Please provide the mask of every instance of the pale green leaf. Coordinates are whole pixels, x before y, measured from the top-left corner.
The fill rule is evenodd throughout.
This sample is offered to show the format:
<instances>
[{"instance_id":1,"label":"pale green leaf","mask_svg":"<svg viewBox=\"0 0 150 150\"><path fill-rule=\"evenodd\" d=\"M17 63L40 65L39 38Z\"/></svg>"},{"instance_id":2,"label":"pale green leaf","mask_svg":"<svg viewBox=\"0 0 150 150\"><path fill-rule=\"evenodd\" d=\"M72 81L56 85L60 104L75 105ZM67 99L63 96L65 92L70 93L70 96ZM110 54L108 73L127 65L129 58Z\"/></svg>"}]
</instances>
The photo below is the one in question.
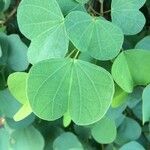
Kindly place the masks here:
<instances>
[{"instance_id":1,"label":"pale green leaf","mask_svg":"<svg viewBox=\"0 0 150 150\"><path fill-rule=\"evenodd\" d=\"M146 121L150 121L150 85L149 85L144 89L142 97L143 99L142 111L143 115L143 123L148 122Z\"/></svg>"},{"instance_id":2,"label":"pale green leaf","mask_svg":"<svg viewBox=\"0 0 150 150\"><path fill-rule=\"evenodd\" d=\"M9 150L9 135L8 131L4 128L0 128L0 150Z\"/></svg>"},{"instance_id":3,"label":"pale green leaf","mask_svg":"<svg viewBox=\"0 0 150 150\"><path fill-rule=\"evenodd\" d=\"M127 93L120 88L120 87L116 85L115 88L115 92L111 106L115 108L121 106L127 99L128 93Z\"/></svg>"},{"instance_id":4,"label":"pale green leaf","mask_svg":"<svg viewBox=\"0 0 150 150\"><path fill-rule=\"evenodd\" d=\"M79 11L75 11L70 13L69 13L65 19L65 22L67 30L68 35L71 41L78 50L83 52L87 51L91 56L97 59L104 60L108 60L114 58L119 52L122 47L123 41L123 34L121 30L110 22L102 18L98 17L93 17L88 14L84 12Z\"/></svg>"},{"instance_id":5,"label":"pale green leaf","mask_svg":"<svg viewBox=\"0 0 150 150\"><path fill-rule=\"evenodd\" d=\"M136 44L135 48L140 49L150 50L150 36L147 36L145 37Z\"/></svg>"},{"instance_id":6,"label":"pale green leaf","mask_svg":"<svg viewBox=\"0 0 150 150\"><path fill-rule=\"evenodd\" d=\"M29 101L27 97L27 92L26 94L27 86L27 82L26 84L28 75L29 74L21 72L17 72L12 74L8 77L8 81L7 81L9 89L10 90L12 95L23 105L20 109L15 115L14 117L15 121L19 121L23 119L32 113L32 110L30 106Z\"/></svg>"},{"instance_id":7,"label":"pale green leaf","mask_svg":"<svg viewBox=\"0 0 150 150\"><path fill-rule=\"evenodd\" d=\"M83 148L80 142L74 134L69 132L67 132L60 135L60 136L56 138L53 144L53 150L83 150Z\"/></svg>"},{"instance_id":8,"label":"pale green leaf","mask_svg":"<svg viewBox=\"0 0 150 150\"><path fill-rule=\"evenodd\" d=\"M37 0L22 0L18 9L18 14L17 16L19 27L21 31L25 36L31 40L31 44L29 48L28 55L29 62L33 64L45 59L52 58L60 57L64 57L68 49L68 45L69 41L67 35L66 36L66 31L64 23L64 18L61 11L59 6L56 0L43 0L45 1Z\"/></svg>"},{"instance_id":9,"label":"pale green leaf","mask_svg":"<svg viewBox=\"0 0 150 150\"><path fill-rule=\"evenodd\" d=\"M134 150L132 149L139 150L145 150L143 146L137 142L136 141L132 141L132 142L127 143L120 148L119 150Z\"/></svg>"},{"instance_id":10,"label":"pale green leaf","mask_svg":"<svg viewBox=\"0 0 150 150\"><path fill-rule=\"evenodd\" d=\"M121 53L116 59L113 64L112 69L112 74L115 81L123 90L129 93L131 93L132 92L134 87L138 85L148 85L146 84L150 83L150 68L149 70L150 62L150 51L148 51L140 49L134 49L132 50L128 50Z\"/></svg>"},{"instance_id":11,"label":"pale green leaf","mask_svg":"<svg viewBox=\"0 0 150 150\"><path fill-rule=\"evenodd\" d=\"M63 123L64 127L68 127L70 125L71 121L71 117L69 112L66 112L63 117Z\"/></svg>"},{"instance_id":12,"label":"pale green leaf","mask_svg":"<svg viewBox=\"0 0 150 150\"><path fill-rule=\"evenodd\" d=\"M30 126L28 127L23 129L17 130L12 133L10 141L11 141L10 144L11 149L16 150L43 150L44 146L44 140L40 132L32 126Z\"/></svg>"},{"instance_id":13,"label":"pale green leaf","mask_svg":"<svg viewBox=\"0 0 150 150\"><path fill-rule=\"evenodd\" d=\"M123 33L127 35L131 35L136 34L141 31L145 24L145 18L143 14L139 10L144 4L147 1L145 0L112 0L111 8L111 12L112 22L117 25L122 29Z\"/></svg>"},{"instance_id":14,"label":"pale green leaf","mask_svg":"<svg viewBox=\"0 0 150 150\"><path fill-rule=\"evenodd\" d=\"M111 75L107 71L102 68L84 61L72 59L51 59L40 62L32 67L29 73L28 82L28 86L27 91L29 100L34 113L41 118L47 120L53 120L57 119L61 117L68 111L69 111L71 118L76 124L83 125L91 124L101 119L104 115L108 109L111 103L114 92L114 84Z\"/></svg>"},{"instance_id":15,"label":"pale green leaf","mask_svg":"<svg viewBox=\"0 0 150 150\"><path fill-rule=\"evenodd\" d=\"M100 121L93 125L92 129L91 132L92 130L92 135L95 140L100 143L104 144L111 143L115 140L117 132L115 122L111 119L107 117L105 117L100 120Z\"/></svg>"}]
</instances>

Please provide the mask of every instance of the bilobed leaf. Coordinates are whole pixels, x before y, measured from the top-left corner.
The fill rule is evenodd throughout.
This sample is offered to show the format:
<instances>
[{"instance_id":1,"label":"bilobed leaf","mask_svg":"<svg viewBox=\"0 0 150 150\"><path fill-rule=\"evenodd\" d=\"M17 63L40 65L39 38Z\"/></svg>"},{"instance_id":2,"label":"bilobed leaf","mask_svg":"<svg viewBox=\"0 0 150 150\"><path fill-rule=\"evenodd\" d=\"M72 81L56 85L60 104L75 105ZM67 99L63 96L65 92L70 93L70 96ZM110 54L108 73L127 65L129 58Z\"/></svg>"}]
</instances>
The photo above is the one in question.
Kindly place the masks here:
<instances>
[{"instance_id":1,"label":"bilobed leaf","mask_svg":"<svg viewBox=\"0 0 150 150\"><path fill-rule=\"evenodd\" d=\"M150 62L150 51L148 51L140 49L135 49L131 50L128 50L121 53L116 59L113 64L112 69L112 74L114 79L119 86L125 91L129 93L131 93L132 92L134 87L138 85L148 85L146 84L150 83L150 68L149 70Z\"/></svg>"},{"instance_id":2,"label":"bilobed leaf","mask_svg":"<svg viewBox=\"0 0 150 150\"><path fill-rule=\"evenodd\" d=\"M143 146L137 142L136 141L132 141L130 142L125 144L118 150L134 150L132 149L141 150L145 150Z\"/></svg>"},{"instance_id":3,"label":"bilobed leaf","mask_svg":"<svg viewBox=\"0 0 150 150\"><path fill-rule=\"evenodd\" d=\"M150 121L150 85L149 85L144 89L142 97L143 101L142 109L143 117L143 123L148 122L146 121Z\"/></svg>"},{"instance_id":4,"label":"bilobed leaf","mask_svg":"<svg viewBox=\"0 0 150 150\"><path fill-rule=\"evenodd\" d=\"M100 143L104 144L111 143L115 140L117 132L115 122L111 119L109 117L105 117L103 118L98 122L94 124L91 131L92 131L92 135L95 140Z\"/></svg>"},{"instance_id":5,"label":"bilobed leaf","mask_svg":"<svg viewBox=\"0 0 150 150\"><path fill-rule=\"evenodd\" d=\"M60 135L60 136L56 138L53 144L53 149L56 150L83 150L83 148L80 142L76 136L72 133L71 132L67 132Z\"/></svg>"},{"instance_id":6,"label":"bilobed leaf","mask_svg":"<svg viewBox=\"0 0 150 150\"><path fill-rule=\"evenodd\" d=\"M145 18L143 14L139 10L144 4L147 1L145 0L112 0L111 8L111 12L112 22L117 25L122 29L123 33L127 35L131 35L136 34L141 31L145 24Z\"/></svg>"},{"instance_id":7,"label":"bilobed leaf","mask_svg":"<svg viewBox=\"0 0 150 150\"><path fill-rule=\"evenodd\" d=\"M10 144L11 149L18 150L35 150L33 149L39 150L43 150L44 146L44 140L40 132L32 126L30 126L28 127L23 129L17 130L12 133L10 141L11 140L12 142Z\"/></svg>"},{"instance_id":8,"label":"bilobed leaf","mask_svg":"<svg viewBox=\"0 0 150 150\"><path fill-rule=\"evenodd\" d=\"M147 36L145 37L136 44L135 48L140 49L150 50L150 43L149 45L150 41L150 36Z\"/></svg>"},{"instance_id":9,"label":"bilobed leaf","mask_svg":"<svg viewBox=\"0 0 150 150\"><path fill-rule=\"evenodd\" d=\"M65 19L65 22L68 35L71 41L74 45L79 51L86 52L86 51L93 57L97 59L104 60L108 60L114 58L119 52L122 46L123 42L123 34L121 30L110 22L102 18L98 17L93 17L88 14L84 12L78 11L74 11L70 13L69 13Z\"/></svg>"},{"instance_id":10,"label":"bilobed leaf","mask_svg":"<svg viewBox=\"0 0 150 150\"><path fill-rule=\"evenodd\" d=\"M28 55L29 62L33 64L45 59L59 57L64 57L68 49L68 45L69 41L67 35L66 36L66 31L64 23L64 18L61 11L59 6L56 0L43 0L45 1L37 0L22 0L18 9L18 15L17 15L19 27L21 31L25 36L31 40L31 44L29 48Z\"/></svg>"},{"instance_id":11,"label":"bilobed leaf","mask_svg":"<svg viewBox=\"0 0 150 150\"><path fill-rule=\"evenodd\" d=\"M34 65L31 69L29 73L27 90L28 96L33 112L38 116L43 119L48 120L53 120L57 119L61 117L68 111L69 111L71 118L76 124L83 125L91 124L101 119L104 115L108 109L111 103L114 92L114 84L111 75L107 71L102 68L97 66L80 60L70 59L49 59L51 60L46 60L38 63Z\"/></svg>"},{"instance_id":12,"label":"bilobed leaf","mask_svg":"<svg viewBox=\"0 0 150 150\"><path fill-rule=\"evenodd\" d=\"M66 15L70 12L73 11L78 10L82 11L86 11L84 5L85 4L82 4L74 0L57 0L58 3L60 7L63 14Z\"/></svg>"},{"instance_id":13,"label":"bilobed leaf","mask_svg":"<svg viewBox=\"0 0 150 150\"><path fill-rule=\"evenodd\" d=\"M31 114L32 110L30 106L29 101L27 97L27 92L26 94L27 86L26 88L27 84L27 80L28 74L26 73L20 72L15 73L11 74L8 78L8 83L7 81L9 89L14 97L23 105L17 113L15 114L14 119L17 121L19 121L23 119L29 115Z\"/></svg>"}]
</instances>

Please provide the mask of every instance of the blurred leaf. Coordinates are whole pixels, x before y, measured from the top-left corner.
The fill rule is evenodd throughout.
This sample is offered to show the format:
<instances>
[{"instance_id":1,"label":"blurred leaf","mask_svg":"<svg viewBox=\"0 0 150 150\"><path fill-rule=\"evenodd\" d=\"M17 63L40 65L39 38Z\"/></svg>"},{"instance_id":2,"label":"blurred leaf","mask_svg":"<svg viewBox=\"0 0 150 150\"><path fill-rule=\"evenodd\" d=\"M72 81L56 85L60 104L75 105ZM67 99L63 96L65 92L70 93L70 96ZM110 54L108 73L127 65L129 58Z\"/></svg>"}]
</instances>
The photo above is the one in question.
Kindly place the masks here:
<instances>
[{"instance_id":1,"label":"blurred leaf","mask_svg":"<svg viewBox=\"0 0 150 150\"><path fill-rule=\"evenodd\" d=\"M17 101L10 93L7 88L6 90L5 88L5 90L0 91L0 109L4 116L11 118L12 118L17 111L20 107L20 105Z\"/></svg>"},{"instance_id":2,"label":"blurred leaf","mask_svg":"<svg viewBox=\"0 0 150 150\"><path fill-rule=\"evenodd\" d=\"M115 122L111 119L107 117L102 118L101 120L94 124L91 130L93 138L98 142L104 144L111 143L115 140L116 136L117 133L116 128Z\"/></svg>"},{"instance_id":3,"label":"blurred leaf","mask_svg":"<svg viewBox=\"0 0 150 150\"><path fill-rule=\"evenodd\" d=\"M119 150L134 150L132 149L139 150L145 150L143 146L137 142L135 141L131 141L133 142L130 142L122 146Z\"/></svg>"},{"instance_id":4,"label":"blurred leaf","mask_svg":"<svg viewBox=\"0 0 150 150\"><path fill-rule=\"evenodd\" d=\"M149 85L144 89L142 98L143 100L142 110L143 116L143 123L148 122L146 121L150 121L150 85Z\"/></svg>"},{"instance_id":5,"label":"blurred leaf","mask_svg":"<svg viewBox=\"0 0 150 150\"><path fill-rule=\"evenodd\" d=\"M130 118L126 117L122 123L119 127L117 133L117 137L115 141L115 143L116 143L120 145L124 144L131 141L135 140L139 138L141 134L141 128L139 124L134 120Z\"/></svg>"},{"instance_id":6,"label":"blurred leaf","mask_svg":"<svg viewBox=\"0 0 150 150\"><path fill-rule=\"evenodd\" d=\"M150 36L147 36L145 37L140 41L136 44L135 48L140 49L150 50L150 43L149 45L150 41Z\"/></svg>"},{"instance_id":7,"label":"blurred leaf","mask_svg":"<svg viewBox=\"0 0 150 150\"><path fill-rule=\"evenodd\" d=\"M9 150L9 141L10 143L9 139L9 135L8 131L4 128L0 128L0 150Z\"/></svg>"},{"instance_id":8,"label":"blurred leaf","mask_svg":"<svg viewBox=\"0 0 150 150\"><path fill-rule=\"evenodd\" d=\"M37 129L36 129L32 126L22 129L19 129L15 131L11 134L11 141L10 145L11 149L16 150L35 150L33 149L38 150L43 150L44 146L44 141L43 137Z\"/></svg>"},{"instance_id":9,"label":"blurred leaf","mask_svg":"<svg viewBox=\"0 0 150 150\"><path fill-rule=\"evenodd\" d=\"M56 150L83 150L83 148L80 142L74 134L69 132L67 132L60 135L60 136L56 138L53 144L53 149Z\"/></svg>"}]
</instances>

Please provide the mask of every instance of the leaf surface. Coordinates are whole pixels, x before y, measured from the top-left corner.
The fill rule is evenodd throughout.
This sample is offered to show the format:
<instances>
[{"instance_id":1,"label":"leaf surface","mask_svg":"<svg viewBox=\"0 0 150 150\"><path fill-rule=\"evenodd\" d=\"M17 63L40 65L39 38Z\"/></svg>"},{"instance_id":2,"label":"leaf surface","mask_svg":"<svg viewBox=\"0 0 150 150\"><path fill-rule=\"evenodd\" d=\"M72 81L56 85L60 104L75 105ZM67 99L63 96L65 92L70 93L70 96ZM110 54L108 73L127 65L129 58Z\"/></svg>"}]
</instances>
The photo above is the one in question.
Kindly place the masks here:
<instances>
[{"instance_id":1,"label":"leaf surface","mask_svg":"<svg viewBox=\"0 0 150 150\"><path fill-rule=\"evenodd\" d=\"M54 120L59 118L63 116L65 112L69 111L72 120L77 124L84 125L93 123L101 119L104 115L108 109L111 103L114 92L114 84L111 75L107 71L102 68L97 66L80 60L68 59L49 59L51 60L46 60L39 63L33 66L29 73L28 84L27 92L30 103L34 113L40 117L46 120Z\"/></svg>"}]
</instances>

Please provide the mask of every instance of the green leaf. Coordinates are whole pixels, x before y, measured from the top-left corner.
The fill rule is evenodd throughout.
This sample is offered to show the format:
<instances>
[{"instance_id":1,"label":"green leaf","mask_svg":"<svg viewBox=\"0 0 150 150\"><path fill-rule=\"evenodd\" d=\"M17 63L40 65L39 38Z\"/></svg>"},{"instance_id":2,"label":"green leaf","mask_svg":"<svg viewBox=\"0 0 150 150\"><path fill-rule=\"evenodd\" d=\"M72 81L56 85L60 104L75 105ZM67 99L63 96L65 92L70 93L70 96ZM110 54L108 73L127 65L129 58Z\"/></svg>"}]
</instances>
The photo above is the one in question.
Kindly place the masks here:
<instances>
[{"instance_id":1,"label":"green leaf","mask_svg":"<svg viewBox=\"0 0 150 150\"><path fill-rule=\"evenodd\" d=\"M84 4L88 2L90 0L76 0L77 2L82 3Z\"/></svg>"},{"instance_id":2,"label":"green leaf","mask_svg":"<svg viewBox=\"0 0 150 150\"><path fill-rule=\"evenodd\" d=\"M117 137L115 141L115 143L119 144L120 145L127 143L127 142L135 140L139 138L141 134L141 128L139 124L134 120L130 118L126 117L122 123L119 127L117 131Z\"/></svg>"},{"instance_id":3,"label":"green leaf","mask_svg":"<svg viewBox=\"0 0 150 150\"><path fill-rule=\"evenodd\" d=\"M105 117L100 120L100 121L93 125L92 129L91 132L92 130L92 135L95 140L100 143L104 144L111 143L115 140L117 132L115 122L111 119L107 117Z\"/></svg>"},{"instance_id":4,"label":"green leaf","mask_svg":"<svg viewBox=\"0 0 150 150\"><path fill-rule=\"evenodd\" d=\"M115 81L123 90L129 93L131 93L132 92L134 87L138 85L148 85L146 84L150 83L150 68L149 70L150 62L150 52L145 50L135 49L131 50L128 50L121 53L116 59L113 64L112 69L112 74Z\"/></svg>"},{"instance_id":5,"label":"green leaf","mask_svg":"<svg viewBox=\"0 0 150 150\"><path fill-rule=\"evenodd\" d=\"M28 55L29 62L33 64L45 59L52 58L64 57L67 51L69 42L68 38L66 34L66 31L64 23L64 18L61 11L59 6L56 0L50 0L52 1L46 0L43 1L39 0L31 0L33 1L28 0L25 0L21 1L20 6L19 5L17 16L19 27L21 31L27 38L31 39L31 44L29 48Z\"/></svg>"},{"instance_id":6,"label":"green leaf","mask_svg":"<svg viewBox=\"0 0 150 150\"><path fill-rule=\"evenodd\" d=\"M56 150L83 150L83 148L80 142L74 134L69 132L67 132L60 135L60 136L56 138L53 144L53 149Z\"/></svg>"},{"instance_id":7,"label":"green leaf","mask_svg":"<svg viewBox=\"0 0 150 150\"><path fill-rule=\"evenodd\" d=\"M138 1L132 0L112 0L111 8L111 12L112 22L117 25L121 28L124 34L128 35L132 35L136 34L141 31L144 26L146 21L144 16L139 10L144 4L147 1L145 0L136 0Z\"/></svg>"},{"instance_id":8,"label":"green leaf","mask_svg":"<svg viewBox=\"0 0 150 150\"><path fill-rule=\"evenodd\" d=\"M9 150L9 135L8 131L4 128L0 128L0 149L3 150Z\"/></svg>"},{"instance_id":9,"label":"green leaf","mask_svg":"<svg viewBox=\"0 0 150 150\"><path fill-rule=\"evenodd\" d=\"M150 121L150 85L149 85L144 89L142 97L143 101L142 109L143 117L143 123L148 122L146 121Z\"/></svg>"},{"instance_id":10,"label":"green leaf","mask_svg":"<svg viewBox=\"0 0 150 150\"><path fill-rule=\"evenodd\" d=\"M26 70L29 64L27 58L27 47L21 40L18 35L14 34L13 34L7 37L7 39L9 48L8 49L8 54L7 65L12 69L15 71L21 71Z\"/></svg>"},{"instance_id":11,"label":"green leaf","mask_svg":"<svg viewBox=\"0 0 150 150\"><path fill-rule=\"evenodd\" d=\"M10 143L10 147L15 150L35 150L33 149L39 150L43 150L44 146L44 140L42 136L39 131L32 126L30 126L30 127L14 131L11 136L11 140L12 142Z\"/></svg>"},{"instance_id":12,"label":"green leaf","mask_svg":"<svg viewBox=\"0 0 150 150\"><path fill-rule=\"evenodd\" d=\"M69 113L70 112L66 112L63 117L63 123L64 127L68 127L70 125L71 121L71 117Z\"/></svg>"},{"instance_id":13,"label":"green leaf","mask_svg":"<svg viewBox=\"0 0 150 150\"><path fill-rule=\"evenodd\" d=\"M77 10L84 11L86 11L84 5L74 0L57 0L58 3L60 7L62 12L63 12L64 15L67 15L69 12Z\"/></svg>"},{"instance_id":14,"label":"green leaf","mask_svg":"<svg viewBox=\"0 0 150 150\"><path fill-rule=\"evenodd\" d=\"M131 141L133 142L130 142L122 146L119 150L134 150L132 149L139 150L145 150L143 146L137 142L135 141Z\"/></svg>"},{"instance_id":15,"label":"green leaf","mask_svg":"<svg viewBox=\"0 0 150 150\"><path fill-rule=\"evenodd\" d=\"M127 93L120 88L120 87L116 85L115 88L115 92L111 106L115 108L120 106L125 102L128 95L128 93Z\"/></svg>"},{"instance_id":16,"label":"green leaf","mask_svg":"<svg viewBox=\"0 0 150 150\"><path fill-rule=\"evenodd\" d=\"M16 100L11 94L8 89L4 89L6 90L0 91L0 109L3 115L7 117L12 118L17 111L20 107L20 105Z\"/></svg>"},{"instance_id":17,"label":"green leaf","mask_svg":"<svg viewBox=\"0 0 150 150\"><path fill-rule=\"evenodd\" d=\"M150 41L150 36L147 36L145 37L136 44L135 48L140 49L150 50L150 43L149 45Z\"/></svg>"},{"instance_id":18,"label":"green leaf","mask_svg":"<svg viewBox=\"0 0 150 150\"><path fill-rule=\"evenodd\" d=\"M93 17L88 14L84 12L78 11L74 11L70 13L69 13L65 19L65 22L67 30L68 35L71 41L78 50L83 52L87 51L91 56L97 59L104 60L108 60L114 58L119 52L122 46L123 42L123 34L121 30L110 22L102 18L98 17Z\"/></svg>"},{"instance_id":19,"label":"green leaf","mask_svg":"<svg viewBox=\"0 0 150 150\"><path fill-rule=\"evenodd\" d=\"M0 44L0 59L2 56L2 49Z\"/></svg>"},{"instance_id":20,"label":"green leaf","mask_svg":"<svg viewBox=\"0 0 150 150\"><path fill-rule=\"evenodd\" d=\"M20 108L20 109L15 115L14 117L15 121L19 121L23 119L32 113L32 110L30 106L29 101L27 97L26 91L27 87L27 82L26 84L28 75L27 73L20 72L19 72L11 74L8 78L8 81L7 81L9 89L14 97L22 104L24 105Z\"/></svg>"},{"instance_id":21,"label":"green leaf","mask_svg":"<svg viewBox=\"0 0 150 150\"><path fill-rule=\"evenodd\" d=\"M97 66L80 60L70 59L51 59L40 62L32 67L29 73L27 93L28 93L28 97L33 111L36 115L43 119L48 120L53 120L57 119L61 117L68 111L69 111L71 118L76 124L83 125L91 124L101 119L104 115L108 109L111 103L114 92L114 84L111 75L107 71L102 68Z\"/></svg>"}]
</instances>

